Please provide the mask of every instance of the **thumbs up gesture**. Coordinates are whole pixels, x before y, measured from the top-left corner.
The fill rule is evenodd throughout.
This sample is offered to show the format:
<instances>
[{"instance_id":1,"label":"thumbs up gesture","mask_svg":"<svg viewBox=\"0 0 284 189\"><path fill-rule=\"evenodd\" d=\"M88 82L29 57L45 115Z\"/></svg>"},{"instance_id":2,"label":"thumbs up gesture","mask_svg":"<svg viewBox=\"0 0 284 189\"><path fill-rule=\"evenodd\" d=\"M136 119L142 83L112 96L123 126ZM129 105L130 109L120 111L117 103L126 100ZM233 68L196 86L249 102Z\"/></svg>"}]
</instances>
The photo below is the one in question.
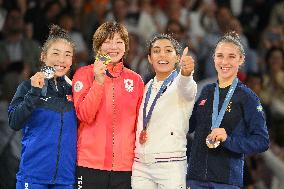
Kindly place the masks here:
<instances>
[{"instance_id":1,"label":"thumbs up gesture","mask_svg":"<svg viewBox=\"0 0 284 189\"><path fill-rule=\"evenodd\" d=\"M194 70L194 60L190 55L186 55L188 54L188 47L186 47L183 51L182 55L180 59L181 74L184 76L190 76Z\"/></svg>"}]
</instances>

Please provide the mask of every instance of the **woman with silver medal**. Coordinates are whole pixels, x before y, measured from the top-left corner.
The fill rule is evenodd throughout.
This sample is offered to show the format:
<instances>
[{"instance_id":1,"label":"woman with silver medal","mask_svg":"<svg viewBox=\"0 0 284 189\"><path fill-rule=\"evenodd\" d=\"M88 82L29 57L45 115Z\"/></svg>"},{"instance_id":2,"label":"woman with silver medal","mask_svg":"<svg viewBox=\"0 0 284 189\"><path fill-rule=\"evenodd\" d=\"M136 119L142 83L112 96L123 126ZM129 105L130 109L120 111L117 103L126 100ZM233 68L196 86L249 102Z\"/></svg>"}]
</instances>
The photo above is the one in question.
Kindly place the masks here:
<instances>
[{"instance_id":1,"label":"woman with silver medal","mask_svg":"<svg viewBox=\"0 0 284 189\"><path fill-rule=\"evenodd\" d=\"M269 145L269 139L264 114L258 97L246 86L237 78L238 69L244 63L245 57L244 50L239 37L237 33L233 31L226 34L220 38L215 47L213 58L218 77L218 82L206 85L202 90L201 94L195 104L189 124L190 125L189 132L194 132L194 139L190 151L189 165L188 169L189 187L192 189L240 189L243 185L243 174L244 156L248 154L260 153L268 149Z\"/></svg>"},{"instance_id":2,"label":"woman with silver medal","mask_svg":"<svg viewBox=\"0 0 284 189\"><path fill-rule=\"evenodd\" d=\"M185 188L186 184L186 168L187 164L186 159L186 136L188 129L188 120L192 110L197 89L197 87L192 75L194 71L194 60L188 54L188 47L186 47L180 57L180 47L178 42L169 35L159 34L152 39L149 43L148 54L149 63L152 65L156 75L146 86L142 103L140 107L136 132L135 155L132 176L132 189L156 189L160 188L169 189ZM177 72L176 67L178 63L180 67L180 72Z\"/></svg>"},{"instance_id":3,"label":"woman with silver medal","mask_svg":"<svg viewBox=\"0 0 284 189\"><path fill-rule=\"evenodd\" d=\"M23 130L21 160L17 177L16 189L34 188L51 189L73 189L75 181L77 130L77 120L72 99L72 87L66 76L72 65L75 45L69 34L58 26L52 24L49 35L42 48L41 59L42 63L40 71L31 76L30 80L24 81L20 84L9 106L9 126L15 130Z\"/></svg>"}]
</instances>

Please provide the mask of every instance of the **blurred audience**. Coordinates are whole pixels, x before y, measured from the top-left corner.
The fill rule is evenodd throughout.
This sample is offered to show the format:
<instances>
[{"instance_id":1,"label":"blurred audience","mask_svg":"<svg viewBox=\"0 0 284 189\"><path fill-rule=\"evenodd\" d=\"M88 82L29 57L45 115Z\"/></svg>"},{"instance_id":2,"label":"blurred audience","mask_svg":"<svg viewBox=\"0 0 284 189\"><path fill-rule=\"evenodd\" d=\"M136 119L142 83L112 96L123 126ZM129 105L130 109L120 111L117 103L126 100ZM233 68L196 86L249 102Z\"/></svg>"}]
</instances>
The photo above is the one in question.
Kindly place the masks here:
<instances>
[{"instance_id":1,"label":"blurred audience","mask_svg":"<svg viewBox=\"0 0 284 189\"><path fill-rule=\"evenodd\" d=\"M2 85L2 95L5 99L9 101L11 100L16 89L20 82L24 79L28 79L32 73L33 73L38 69L39 63L39 56L40 51L38 43L32 39L26 37L24 30L24 22L22 13L21 13L20 9L15 8L8 11L7 18L5 21L3 32L3 38L0 42L0 78Z\"/></svg>"},{"instance_id":2,"label":"blurred audience","mask_svg":"<svg viewBox=\"0 0 284 189\"><path fill-rule=\"evenodd\" d=\"M71 37L75 44L74 63L74 64L76 68L87 65L89 60L88 51L88 49L85 41L81 32L77 31L74 26L74 21L71 14L65 13L61 15L59 19L59 26L60 26L64 29L69 32Z\"/></svg>"},{"instance_id":3,"label":"blurred audience","mask_svg":"<svg viewBox=\"0 0 284 189\"><path fill-rule=\"evenodd\" d=\"M0 172L1 188L7 189L14 188L14 178L18 161L19 145L18 143L20 136L14 134L6 125L7 118L4 112L8 102L12 97L19 82L29 78L31 74L38 70L40 51L39 46L47 37L49 24L53 23L58 24L70 32L72 37L76 44L75 61L77 65L73 68L74 72L79 66L91 64L94 60L94 56L92 48L92 36L97 27L107 20L113 20L125 24L130 34L130 49L125 61L126 66L140 74L145 83L153 76L153 72L149 66L145 48L148 40L154 33L165 33L172 34L180 43L183 47L190 46L189 53L196 58L196 68L194 76L198 84L199 92L205 84L216 80L216 74L213 69L212 54L217 39L224 33L234 29L241 37L245 47L246 59L239 76L261 99L267 118L267 124L273 140L270 151L259 156L247 157L247 189L284 189L282 176L284 172L281 168L283 161L284 129L284 51L284 0L253 0L249 1L239 0L134 0L6 0L0 0L0 124L0 159L1 167ZM10 170L4 178L6 171ZM275 166L280 168L276 171ZM69 76L72 78L72 71Z\"/></svg>"},{"instance_id":4,"label":"blurred audience","mask_svg":"<svg viewBox=\"0 0 284 189\"><path fill-rule=\"evenodd\" d=\"M284 52L282 48L278 47L272 47L267 51L265 59L266 67L266 71L264 75L264 85L263 90L261 94L261 96L264 102L270 106L275 119L281 119L281 121L284 121L284 67Z\"/></svg>"}]
</instances>

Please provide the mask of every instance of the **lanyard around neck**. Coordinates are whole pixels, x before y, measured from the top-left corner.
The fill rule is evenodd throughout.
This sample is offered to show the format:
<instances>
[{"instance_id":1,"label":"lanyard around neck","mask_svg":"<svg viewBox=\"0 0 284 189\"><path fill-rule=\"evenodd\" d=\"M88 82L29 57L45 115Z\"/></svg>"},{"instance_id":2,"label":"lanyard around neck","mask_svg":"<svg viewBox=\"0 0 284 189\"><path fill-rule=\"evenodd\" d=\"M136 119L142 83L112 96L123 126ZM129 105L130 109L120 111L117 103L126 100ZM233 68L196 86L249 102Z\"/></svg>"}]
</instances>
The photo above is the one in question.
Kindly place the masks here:
<instances>
[{"instance_id":1,"label":"lanyard around neck","mask_svg":"<svg viewBox=\"0 0 284 189\"><path fill-rule=\"evenodd\" d=\"M229 103L232 97L238 83L238 78L235 78L233 81L232 85L230 86L229 90L226 95L225 99L220 110L220 112L218 112L219 102L219 86L217 82L216 84L214 94L213 106L212 119L212 123L211 130L215 128L219 128L219 126L220 126L226 110Z\"/></svg>"},{"instance_id":2,"label":"lanyard around neck","mask_svg":"<svg viewBox=\"0 0 284 189\"><path fill-rule=\"evenodd\" d=\"M157 101L160 96L164 93L166 89L168 84L172 82L173 82L174 78L177 76L177 72L175 71L173 71L164 81L158 92L153 101L148 112L148 114L146 114L146 109L150 98L153 82L153 80L151 83L147 91L144 103L143 112L143 129L146 129L147 125L149 122L151 118L152 114L153 111Z\"/></svg>"}]
</instances>

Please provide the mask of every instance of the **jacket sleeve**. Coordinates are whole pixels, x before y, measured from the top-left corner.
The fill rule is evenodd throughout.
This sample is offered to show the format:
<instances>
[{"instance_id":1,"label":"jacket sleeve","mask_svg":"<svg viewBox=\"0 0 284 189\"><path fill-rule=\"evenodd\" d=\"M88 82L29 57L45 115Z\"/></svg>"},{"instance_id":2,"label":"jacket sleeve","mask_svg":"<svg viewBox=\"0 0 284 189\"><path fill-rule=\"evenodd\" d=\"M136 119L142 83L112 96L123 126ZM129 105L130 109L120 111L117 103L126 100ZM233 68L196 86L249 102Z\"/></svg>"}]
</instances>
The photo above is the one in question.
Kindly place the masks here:
<instances>
[{"instance_id":1,"label":"jacket sleeve","mask_svg":"<svg viewBox=\"0 0 284 189\"><path fill-rule=\"evenodd\" d=\"M192 75L190 76L184 76L179 73L179 75L177 77L177 83L178 93L182 96L188 101L193 101L195 98L197 91L197 85L195 81L194 80Z\"/></svg>"},{"instance_id":2,"label":"jacket sleeve","mask_svg":"<svg viewBox=\"0 0 284 189\"><path fill-rule=\"evenodd\" d=\"M144 89L144 83L142 79L140 79L139 83L139 87L138 89L139 93L139 97L138 104L136 110L136 114L135 129L135 133L137 129L137 127L138 117L141 104L143 99Z\"/></svg>"},{"instance_id":3,"label":"jacket sleeve","mask_svg":"<svg viewBox=\"0 0 284 189\"><path fill-rule=\"evenodd\" d=\"M90 123L95 119L96 115L97 112L100 106L100 103L103 97L104 85L100 85L94 80L93 76L90 76L86 69L79 69L75 74L72 81L73 85L73 92L74 104L76 111L78 119L83 122Z\"/></svg>"},{"instance_id":4,"label":"jacket sleeve","mask_svg":"<svg viewBox=\"0 0 284 189\"><path fill-rule=\"evenodd\" d=\"M238 153L251 154L258 153L266 151L269 147L269 137L264 114L262 107L258 98L250 97L242 104L243 110L244 123L246 124L246 128L245 133L241 133L233 132L222 145L231 151Z\"/></svg>"},{"instance_id":5,"label":"jacket sleeve","mask_svg":"<svg viewBox=\"0 0 284 189\"><path fill-rule=\"evenodd\" d=\"M8 108L8 117L9 125L12 129L17 130L19 130L24 127L24 123L30 118L33 111L36 107L37 102L40 100L41 90L40 88L30 86L27 81L23 81L19 86Z\"/></svg>"}]
</instances>

